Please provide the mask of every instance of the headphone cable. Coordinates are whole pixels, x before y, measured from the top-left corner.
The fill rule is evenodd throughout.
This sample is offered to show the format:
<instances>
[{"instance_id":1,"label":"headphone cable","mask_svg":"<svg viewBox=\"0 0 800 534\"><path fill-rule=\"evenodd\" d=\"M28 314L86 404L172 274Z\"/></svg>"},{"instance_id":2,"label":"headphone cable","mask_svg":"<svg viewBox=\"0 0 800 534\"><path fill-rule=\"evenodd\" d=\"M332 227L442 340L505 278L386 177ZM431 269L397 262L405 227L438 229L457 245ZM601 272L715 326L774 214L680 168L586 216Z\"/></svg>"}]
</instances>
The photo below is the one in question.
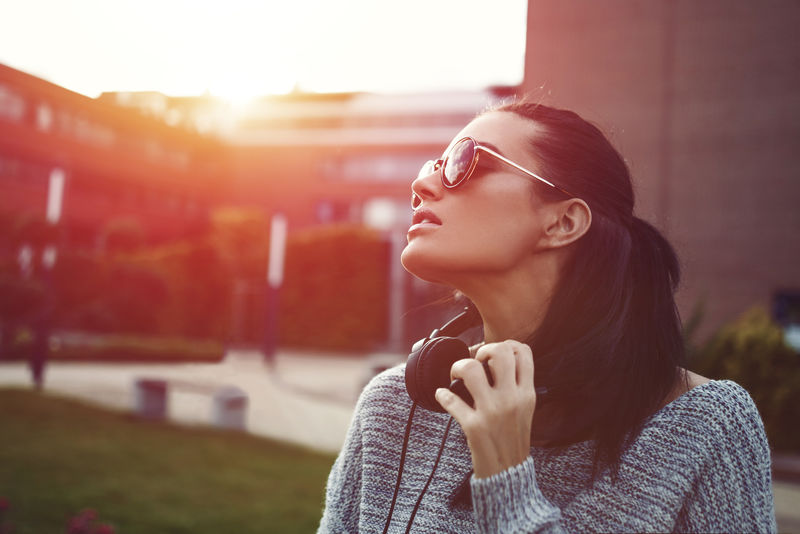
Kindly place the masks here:
<instances>
[{"instance_id":1,"label":"headphone cable","mask_svg":"<svg viewBox=\"0 0 800 534\"><path fill-rule=\"evenodd\" d=\"M442 441L435 461L434 466L428 479L417 500L406 529L405 534L409 534L410 530L423 497L429 486L433 478L439 463L453 420L452 415L448 421Z\"/></svg>"},{"instance_id":2,"label":"headphone cable","mask_svg":"<svg viewBox=\"0 0 800 534\"><path fill-rule=\"evenodd\" d=\"M401 455L400 462L400 467L398 471L398 475L389 513L387 519L383 532L383 534L387 534L396 503L402 476L408 444L410 431L412 424L413 416L418 403L414 402L411 407L406 426L405 431Z\"/></svg>"}]
</instances>

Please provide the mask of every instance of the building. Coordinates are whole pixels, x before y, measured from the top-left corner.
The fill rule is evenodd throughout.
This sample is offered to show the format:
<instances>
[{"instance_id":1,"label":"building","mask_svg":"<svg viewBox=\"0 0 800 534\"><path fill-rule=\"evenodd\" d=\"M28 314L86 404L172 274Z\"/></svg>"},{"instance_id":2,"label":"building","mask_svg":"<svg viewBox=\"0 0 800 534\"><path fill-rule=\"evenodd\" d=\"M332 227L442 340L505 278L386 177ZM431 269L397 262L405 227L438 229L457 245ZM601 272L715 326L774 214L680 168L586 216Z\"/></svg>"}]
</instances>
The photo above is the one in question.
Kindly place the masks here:
<instances>
[{"instance_id":1,"label":"building","mask_svg":"<svg viewBox=\"0 0 800 534\"><path fill-rule=\"evenodd\" d=\"M228 191L226 182L228 159L226 146L216 140L184 129L171 127L158 120L86 97L17 70L0 64L0 212L10 216L28 215L56 222L61 226L63 245L92 246L101 245L104 228L113 220L128 219L137 221L146 239L159 242L202 231L207 224L209 206ZM51 199L48 207L48 193L59 188L62 194Z\"/></svg>"},{"instance_id":2,"label":"building","mask_svg":"<svg viewBox=\"0 0 800 534\"><path fill-rule=\"evenodd\" d=\"M423 306L433 300L437 289L408 275L400 265L400 254L406 242L406 233L411 221L410 185L424 162L438 157L462 127L497 97L490 92L409 95L296 95L263 100L249 109L246 116L226 135L234 153L237 199L239 205L279 206L290 213L295 225L347 222L362 223L384 231L390 247L388 275L390 281L388 347L397 352L406 351L415 340L425 335L451 311Z\"/></svg>"},{"instance_id":3,"label":"building","mask_svg":"<svg viewBox=\"0 0 800 534\"><path fill-rule=\"evenodd\" d=\"M678 303L685 319L700 305L705 309L704 334L757 304L776 311L774 316L788 328L792 322L800 324L800 208L800 158L796 157L800 133L800 100L796 89L800 76L800 48L796 30L800 21L800 4L793 2L704 1L668 0L653 2L627 1L563 3L557 0L529 0L524 90L560 107L572 108L603 128L628 161L636 184L639 215L655 223L670 238L683 260L684 277Z\"/></svg>"},{"instance_id":4,"label":"building","mask_svg":"<svg viewBox=\"0 0 800 534\"><path fill-rule=\"evenodd\" d=\"M330 94L299 93L261 98L239 108L210 97L170 97L156 93L104 93L99 100L139 109L152 116L216 136L229 146L233 168L230 178L231 193L237 204L287 212L294 227L335 222L350 222L405 227L410 220L410 183L426 160L438 157L457 132L479 112L509 90L497 89L492 91L430 94L380 95L356 93Z\"/></svg>"},{"instance_id":5,"label":"building","mask_svg":"<svg viewBox=\"0 0 800 534\"><path fill-rule=\"evenodd\" d=\"M140 109L147 114L195 129L214 133L230 150L229 202L239 207L286 215L292 232L313 226L337 223L363 224L383 231L391 252L386 276L390 279L388 347L401 352L444 320L449 311L445 308L424 306L441 295L441 291L406 274L399 259L411 220L410 185L425 161L438 158L457 132L478 113L510 90L498 88L490 91L432 94L379 95L355 93L339 94L293 94L261 98L242 108L206 97L178 98L150 93L106 93L101 100ZM240 317L256 315L247 310L260 300L257 286L243 281L239 287Z\"/></svg>"}]
</instances>

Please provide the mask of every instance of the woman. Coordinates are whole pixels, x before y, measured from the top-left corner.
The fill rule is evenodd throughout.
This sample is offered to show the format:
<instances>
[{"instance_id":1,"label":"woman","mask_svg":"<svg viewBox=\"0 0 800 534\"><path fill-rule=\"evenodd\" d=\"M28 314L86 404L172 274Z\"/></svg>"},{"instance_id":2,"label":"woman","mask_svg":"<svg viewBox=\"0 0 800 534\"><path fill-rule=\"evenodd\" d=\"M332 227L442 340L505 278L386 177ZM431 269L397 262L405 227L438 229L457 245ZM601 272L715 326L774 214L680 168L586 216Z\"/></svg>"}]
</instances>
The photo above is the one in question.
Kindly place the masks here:
<instances>
[{"instance_id":1,"label":"woman","mask_svg":"<svg viewBox=\"0 0 800 534\"><path fill-rule=\"evenodd\" d=\"M416 410L405 391L402 367L376 376L361 395L345 445L331 472L320 532L470 532L775 531L769 451L759 414L747 392L731 381L712 381L685 370L680 324L673 297L679 274L676 253L656 229L633 215L633 189L626 164L598 129L571 112L525 102L508 104L477 117L458 134L441 160L427 164L412 185L414 217L401 262L409 272L422 279L455 287L475 305L483 324L484 342L451 367L451 378L461 379L474 399L473 407L448 389L437 389L435 398L447 413ZM548 392L540 399L539 386Z\"/></svg>"}]
</instances>

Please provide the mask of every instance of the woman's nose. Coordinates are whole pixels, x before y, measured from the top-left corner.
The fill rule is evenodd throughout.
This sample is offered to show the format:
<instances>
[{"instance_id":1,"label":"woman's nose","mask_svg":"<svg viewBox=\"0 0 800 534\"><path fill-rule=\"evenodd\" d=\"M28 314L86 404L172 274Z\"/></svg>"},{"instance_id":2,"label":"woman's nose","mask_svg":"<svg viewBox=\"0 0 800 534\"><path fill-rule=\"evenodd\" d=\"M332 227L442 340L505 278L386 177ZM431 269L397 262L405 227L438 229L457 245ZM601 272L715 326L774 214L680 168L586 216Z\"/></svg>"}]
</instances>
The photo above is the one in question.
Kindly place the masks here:
<instances>
[{"instance_id":1,"label":"woman's nose","mask_svg":"<svg viewBox=\"0 0 800 534\"><path fill-rule=\"evenodd\" d=\"M437 169L429 174L418 176L412 183L412 207L416 208L425 200L434 200L440 198L443 193L443 188L441 184L440 170Z\"/></svg>"}]
</instances>

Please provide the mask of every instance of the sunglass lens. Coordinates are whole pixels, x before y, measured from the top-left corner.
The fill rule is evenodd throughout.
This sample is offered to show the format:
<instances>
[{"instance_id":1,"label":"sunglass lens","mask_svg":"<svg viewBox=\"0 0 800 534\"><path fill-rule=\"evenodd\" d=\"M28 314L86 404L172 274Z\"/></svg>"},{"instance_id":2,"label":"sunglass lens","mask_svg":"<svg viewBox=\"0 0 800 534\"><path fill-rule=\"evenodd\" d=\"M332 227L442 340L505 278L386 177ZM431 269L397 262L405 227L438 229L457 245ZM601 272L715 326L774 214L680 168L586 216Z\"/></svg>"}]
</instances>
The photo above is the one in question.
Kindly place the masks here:
<instances>
[{"instance_id":1,"label":"sunglass lens","mask_svg":"<svg viewBox=\"0 0 800 534\"><path fill-rule=\"evenodd\" d=\"M474 155L475 146L471 139L464 139L456 144L448 155L443 174L446 185L453 187L457 185L467 177Z\"/></svg>"}]
</instances>

